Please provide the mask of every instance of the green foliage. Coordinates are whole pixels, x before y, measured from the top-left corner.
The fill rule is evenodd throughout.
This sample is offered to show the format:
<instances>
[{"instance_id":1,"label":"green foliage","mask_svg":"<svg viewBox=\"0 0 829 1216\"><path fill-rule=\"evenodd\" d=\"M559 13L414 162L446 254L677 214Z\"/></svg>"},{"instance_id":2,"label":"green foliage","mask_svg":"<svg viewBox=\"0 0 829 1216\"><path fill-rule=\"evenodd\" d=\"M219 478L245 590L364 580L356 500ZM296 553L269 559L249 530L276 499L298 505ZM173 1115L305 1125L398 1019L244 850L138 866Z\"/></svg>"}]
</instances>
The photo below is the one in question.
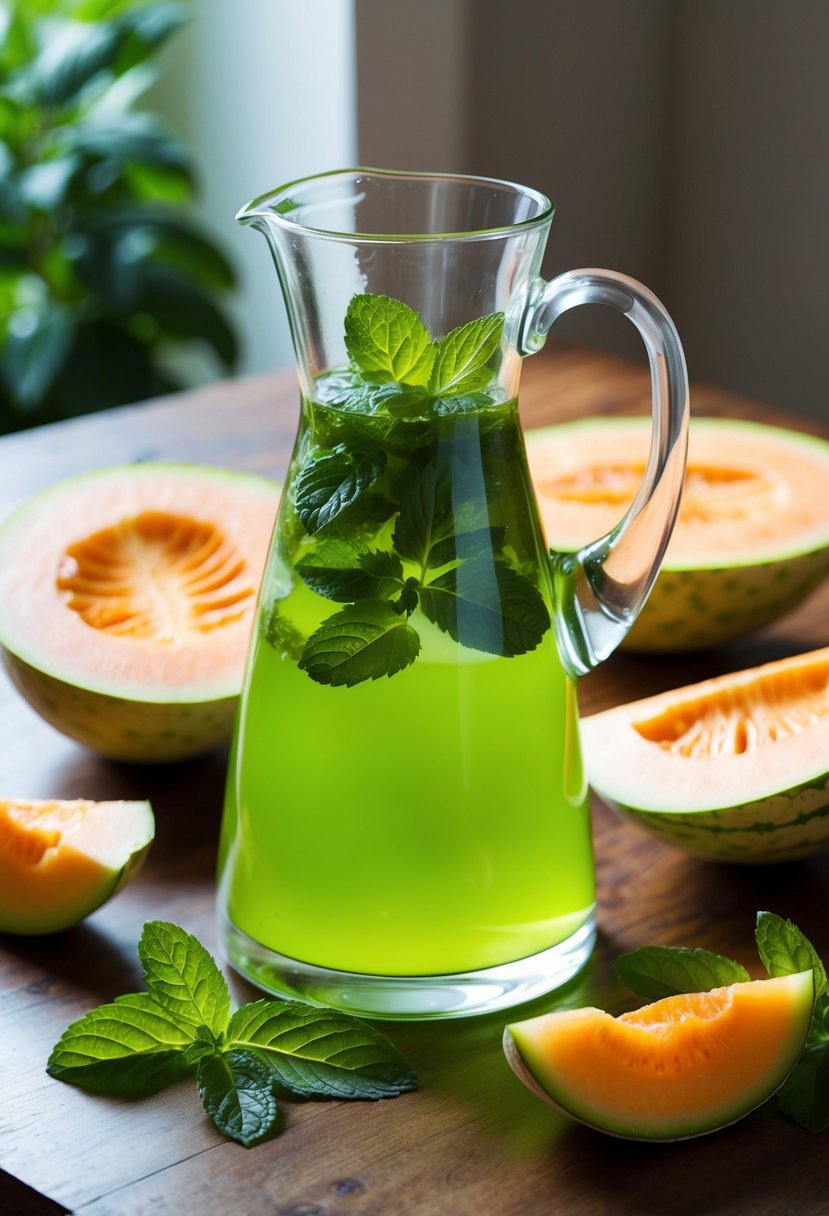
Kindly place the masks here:
<instances>
[{"instance_id":1,"label":"green foliage","mask_svg":"<svg viewBox=\"0 0 829 1216\"><path fill-rule=\"evenodd\" d=\"M148 397L178 387L165 368L163 355L178 344L201 341L231 370L236 358L236 337L217 299L234 284L234 272L225 257L194 225L187 211L195 187L189 153L155 115L134 106L159 72L151 60L185 19L181 6L161 0L0 0L0 433Z\"/></svg>"},{"instance_id":2,"label":"green foliage","mask_svg":"<svg viewBox=\"0 0 829 1216\"><path fill-rule=\"evenodd\" d=\"M46 1070L52 1077L100 1094L127 1099L148 1096L193 1073L206 1114L220 1133L248 1148L277 1134L280 1116L276 1095L362 1100L394 1097L417 1088L417 1077L410 1064L384 1035L349 1015L295 1001L264 999L246 1004L231 1015L228 985L213 958L198 940L172 922L146 922L137 948L148 992L118 996L114 1002L97 1007L69 1025L50 1054Z\"/></svg>"},{"instance_id":3,"label":"green foliage","mask_svg":"<svg viewBox=\"0 0 829 1216\"><path fill-rule=\"evenodd\" d=\"M751 977L744 967L735 961L700 948L657 946L644 947L620 956L615 965L616 976L630 990L647 997L657 999L697 991L707 991L717 987L749 981Z\"/></svg>"},{"instance_id":4,"label":"green foliage","mask_svg":"<svg viewBox=\"0 0 829 1216\"><path fill-rule=\"evenodd\" d=\"M307 453L289 493L298 522L316 546L296 563L296 570L310 590L346 607L327 617L303 644L298 667L318 683L345 687L398 674L418 659L421 639L408 619L416 609L458 644L499 656L515 657L535 649L550 626L549 610L531 578L510 566L505 527L488 523L499 480L470 478L463 454L465 433L477 449L481 415L496 404L495 395L479 391L490 384L505 322L502 312L479 317L434 342L417 313L403 302L384 295L358 294L351 298L345 318L345 341L351 368L321 377L316 384L320 401L332 405L338 441L328 451ZM369 551L361 538L333 534L370 521L391 528L391 549ZM275 609L264 627L268 642L293 656L302 638L287 640ZM448 415L460 424L465 414L473 427L442 426Z\"/></svg>"}]
</instances>

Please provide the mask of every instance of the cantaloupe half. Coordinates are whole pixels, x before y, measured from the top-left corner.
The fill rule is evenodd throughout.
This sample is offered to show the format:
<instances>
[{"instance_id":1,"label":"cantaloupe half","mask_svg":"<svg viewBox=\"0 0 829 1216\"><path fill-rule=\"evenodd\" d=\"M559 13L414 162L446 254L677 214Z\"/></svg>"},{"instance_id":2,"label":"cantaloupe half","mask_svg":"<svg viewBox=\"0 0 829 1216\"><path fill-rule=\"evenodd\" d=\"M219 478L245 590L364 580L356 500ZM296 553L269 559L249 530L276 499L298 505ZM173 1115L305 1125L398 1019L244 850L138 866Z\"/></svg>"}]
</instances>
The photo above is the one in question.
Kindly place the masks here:
<instances>
[{"instance_id":1,"label":"cantaloupe half","mask_svg":"<svg viewBox=\"0 0 829 1216\"><path fill-rule=\"evenodd\" d=\"M0 798L0 931L22 934L41 934L59 931L80 921L112 897L141 866L154 836L154 816L148 801L95 802L87 800L55 801Z\"/></svg>"},{"instance_id":2,"label":"cantaloupe half","mask_svg":"<svg viewBox=\"0 0 829 1216\"><path fill-rule=\"evenodd\" d=\"M278 499L277 485L256 476L209 467L146 463L103 470L65 481L33 498L8 519L0 531L0 643L11 679L37 712L62 732L114 759L141 762L174 761L200 752L228 738L241 686L249 633Z\"/></svg>"},{"instance_id":3,"label":"cantaloupe half","mask_svg":"<svg viewBox=\"0 0 829 1216\"><path fill-rule=\"evenodd\" d=\"M651 595L623 645L630 650L664 652L710 647L768 624L794 607L829 574L829 443L791 430L730 419L693 418L690 426L687 474L677 522ZM550 547L568 553L607 533L618 523L642 480L648 453L650 423L640 418L599 418L527 432L528 459Z\"/></svg>"},{"instance_id":4,"label":"cantaloupe half","mask_svg":"<svg viewBox=\"0 0 829 1216\"><path fill-rule=\"evenodd\" d=\"M705 858L731 862L762 863L797 859L829 845L829 648L824 648L627 703L584 718L581 727L589 783L608 805L661 839Z\"/></svg>"},{"instance_id":5,"label":"cantaloupe half","mask_svg":"<svg viewBox=\"0 0 829 1216\"><path fill-rule=\"evenodd\" d=\"M778 978L740 983L703 993L672 996L615 1018L596 1007L555 1012L506 1026L503 1048L514 1071L535 1093L576 1120L615 1136L647 1140L677 1140L712 1132L738 1120L765 1101L781 1086L802 1052L809 1031L814 997L813 974L809 971Z\"/></svg>"}]
</instances>

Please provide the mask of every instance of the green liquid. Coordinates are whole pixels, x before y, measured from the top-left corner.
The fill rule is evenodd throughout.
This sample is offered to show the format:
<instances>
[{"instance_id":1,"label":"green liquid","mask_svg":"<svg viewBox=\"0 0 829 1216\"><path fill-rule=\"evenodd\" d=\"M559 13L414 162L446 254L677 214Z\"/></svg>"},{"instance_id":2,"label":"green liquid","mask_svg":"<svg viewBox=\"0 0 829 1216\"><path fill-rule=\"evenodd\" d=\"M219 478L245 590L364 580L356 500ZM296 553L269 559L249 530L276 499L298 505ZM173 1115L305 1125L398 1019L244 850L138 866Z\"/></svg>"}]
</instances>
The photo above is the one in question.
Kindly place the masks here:
<instances>
[{"instance_id":1,"label":"green liquid","mask_svg":"<svg viewBox=\"0 0 829 1216\"><path fill-rule=\"evenodd\" d=\"M507 658L462 644L415 608L408 619L421 641L419 657L401 672L344 688L318 683L297 666L298 647L338 606L305 585L292 568L321 538L304 535L292 507L290 483L286 489L274 552L263 587L260 628L254 640L238 723L223 831L221 901L228 918L251 939L283 955L326 968L382 975L435 975L490 967L532 955L567 939L592 913L594 890L588 804L580 757L575 694L558 658L552 627L529 652ZM550 574L529 485L514 405L507 403L443 422L431 448L462 467L467 489L456 492L458 531L463 531L476 478L490 524L498 529L513 568L527 572L550 608ZM373 523L364 503L328 525L326 538L360 535L373 549L389 546L395 520ZM322 407L307 405L297 458L313 460ZM406 470L408 455L392 457L378 495Z\"/></svg>"}]
</instances>

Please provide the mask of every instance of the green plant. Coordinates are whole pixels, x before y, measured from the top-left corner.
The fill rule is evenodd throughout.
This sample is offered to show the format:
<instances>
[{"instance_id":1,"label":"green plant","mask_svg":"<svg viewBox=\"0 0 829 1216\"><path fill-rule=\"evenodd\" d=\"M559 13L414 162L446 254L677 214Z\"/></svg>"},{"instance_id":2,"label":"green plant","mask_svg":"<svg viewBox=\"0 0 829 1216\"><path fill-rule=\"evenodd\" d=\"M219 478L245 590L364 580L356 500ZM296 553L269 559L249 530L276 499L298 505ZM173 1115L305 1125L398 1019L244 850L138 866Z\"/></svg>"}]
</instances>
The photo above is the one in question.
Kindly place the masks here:
<instances>
[{"instance_id":1,"label":"green plant","mask_svg":"<svg viewBox=\"0 0 829 1216\"><path fill-rule=\"evenodd\" d=\"M236 358L236 337L217 299L234 285L234 272L224 255L195 226L187 208L195 187L189 153L156 116L135 104L159 73L150 59L186 19L179 5L153 0L0 0L0 433L148 397L180 386L164 362L176 344L201 341L231 370Z\"/></svg>"}]
</instances>

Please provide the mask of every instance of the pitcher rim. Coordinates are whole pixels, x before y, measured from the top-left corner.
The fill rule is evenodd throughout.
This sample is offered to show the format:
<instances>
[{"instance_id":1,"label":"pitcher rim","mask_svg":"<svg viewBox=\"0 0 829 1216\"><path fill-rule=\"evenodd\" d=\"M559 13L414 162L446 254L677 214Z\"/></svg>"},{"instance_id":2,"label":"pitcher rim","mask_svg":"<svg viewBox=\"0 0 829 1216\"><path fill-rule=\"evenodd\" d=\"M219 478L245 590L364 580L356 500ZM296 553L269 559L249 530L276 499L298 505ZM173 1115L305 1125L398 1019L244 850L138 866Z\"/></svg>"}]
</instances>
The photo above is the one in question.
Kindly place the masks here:
<instances>
[{"instance_id":1,"label":"pitcher rim","mask_svg":"<svg viewBox=\"0 0 829 1216\"><path fill-rule=\"evenodd\" d=\"M257 219L271 222L285 229L325 239L392 244L423 243L438 240L451 240L455 241L489 239L535 229L551 221L555 210L554 204L546 194L532 187L524 186L509 179L475 174L389 169L367 166L351 166L299 177L258 195L240 208L234 218L241 223L255 223ZM537 215L511 223L478 229L408 233L355 232L315 226L295 221L273 209L275 201L296 187L350 175L370 175L376 178L427 179L506 188L535 201L540 208Z\"/></svg>"}]
</instances>

